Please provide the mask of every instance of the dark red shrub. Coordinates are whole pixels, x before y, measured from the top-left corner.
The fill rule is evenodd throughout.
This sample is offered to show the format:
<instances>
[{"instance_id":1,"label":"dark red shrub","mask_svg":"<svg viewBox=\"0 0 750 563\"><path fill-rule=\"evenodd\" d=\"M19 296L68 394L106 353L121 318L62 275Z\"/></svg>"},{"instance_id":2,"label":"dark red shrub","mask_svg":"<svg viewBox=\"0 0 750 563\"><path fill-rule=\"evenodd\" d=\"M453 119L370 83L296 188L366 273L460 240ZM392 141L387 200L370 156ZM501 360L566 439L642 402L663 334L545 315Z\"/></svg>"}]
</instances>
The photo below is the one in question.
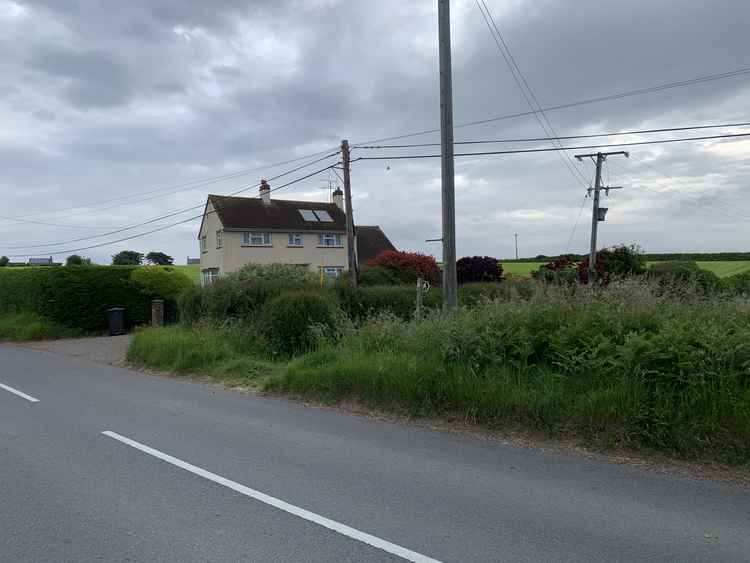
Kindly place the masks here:
<instances>
[{"instance_id":1,"label":"dark red shrub","mask_svg":"<svg viewBox=\"0 0 750 563\"><path fill-rule=\"evenodd\" d=\"M399 279L406 283L416 282L416 277L421 277L428 281L431 285L440 285L441 281L441 272L434 257L414 252L392 251L384 251L366 263L368 267L382 267L395 273Z\"/></svg>"},{"instance_id":2,"label":"dark red shrub","mask_svg":"<svg viewBox=\"0 0 750 563\"><path fill-rule=\"evenodd\" d=\"M597 258L595 267L597 284L602 287L606 287L610 281L610 274L607 268L607 258L608 260L607 250L602 250L597 253ZM581 284L589 284L589 257L584 257L578 265L578 277Z\"/></svg>"},{"instance_id":3,"label":"dark red shrub","mask_svg":"<svg viewBox=\"0 0 750 563\"><path fill-rule=\"evenodd\" d=\"M502 280L503 270L498 259L486 256L473 256L471 257L463 257L457 261L457 275L459 284L478 282L498 282Z\"/></svg>"}]
</instances>

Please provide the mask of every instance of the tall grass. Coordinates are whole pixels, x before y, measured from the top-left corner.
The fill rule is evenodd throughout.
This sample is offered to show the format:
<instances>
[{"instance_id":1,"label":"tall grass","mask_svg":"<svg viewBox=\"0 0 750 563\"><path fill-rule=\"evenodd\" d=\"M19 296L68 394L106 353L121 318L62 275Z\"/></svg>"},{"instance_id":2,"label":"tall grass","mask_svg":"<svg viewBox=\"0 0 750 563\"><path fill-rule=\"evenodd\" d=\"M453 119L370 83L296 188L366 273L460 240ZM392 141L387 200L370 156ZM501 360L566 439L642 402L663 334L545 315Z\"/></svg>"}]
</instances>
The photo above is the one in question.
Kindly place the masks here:
<instances>
[{"instance_id":1,"label":"tall grass","mask_svg":"<svg viewBox=\"0 0 750 563\"><path fill-rule=\"evenodd\" d=\"M613 443L671 451L683 455L709 455L736 462L750 460L750 305L737 298L706 297L699 292L683 291L677 299L641 283L615 284L605 292L555 288L540 289L528 299L498 301L451 316L436 314L420 323L381 316L345 334L339 343L322 343L317 351L294 360L267 382L268 389L334 400L354 397L382 408L406 409L417 415L452 415L489 425L521 425L550 433L583 435L605 444Z\"/></svg>"},{"instance_id":2,"label":"tall grass","mask_svg":"<svg viewBox=\"0 0 750 563\"><path fill-rule=\"evenodd\" d=\"M75 336L76 334L74 330L62 326L50 320L30 312L22 312L18 313L7 313L0 315L0 341L23 341L44 340Z\"/></svg>"},{"instance_id":3,"label":"tall grass","mask_svg":"<svg viewBox=\"0 0 750 563\"><path fill-rule=\"evenodd\" d=\"M200 325L184 326L178 325L164 328L148 328L137 330L130 344L127 355L127 361L157 369L184 374L201 374L239 382L250 382L271 369L271 363L264 359L264 349L252 329L238 325L226 325L222 326Z\"/></svg>"}]
</instances>

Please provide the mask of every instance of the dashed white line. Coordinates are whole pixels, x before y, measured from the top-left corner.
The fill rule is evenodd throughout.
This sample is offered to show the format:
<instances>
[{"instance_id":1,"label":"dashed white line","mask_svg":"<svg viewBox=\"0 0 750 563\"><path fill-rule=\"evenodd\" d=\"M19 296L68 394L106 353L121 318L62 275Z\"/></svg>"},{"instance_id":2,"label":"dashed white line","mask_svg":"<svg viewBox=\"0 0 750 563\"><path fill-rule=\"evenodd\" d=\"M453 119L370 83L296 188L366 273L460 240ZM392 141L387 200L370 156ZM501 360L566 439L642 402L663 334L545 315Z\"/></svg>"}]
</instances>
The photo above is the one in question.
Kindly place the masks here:
<instances>
[{"instance_id":1,"label":"dashed white line","mask_svg":"<svg viewBox=\"0 0 750 563\"><path fill-rule=\"evenodd\" d=\"M28 401L34 403L39 402L39 400L34 397L4 384L0 383L0 389L3 389Z\"/></svg>"},{"instance_id":2,"label":"dashed white line","mask_svg":"<svg viewBox=\"0 0 750 563\"><path fill-rule=\"evenodd\" d=\"M341 534L409 561L417 563L440 563L440 561L405 548L296 506L198 467L131 439L111 431L104 431L103 434L177 467L233 490L239 493L278 509Z\"/></svg>"}]
</instances>

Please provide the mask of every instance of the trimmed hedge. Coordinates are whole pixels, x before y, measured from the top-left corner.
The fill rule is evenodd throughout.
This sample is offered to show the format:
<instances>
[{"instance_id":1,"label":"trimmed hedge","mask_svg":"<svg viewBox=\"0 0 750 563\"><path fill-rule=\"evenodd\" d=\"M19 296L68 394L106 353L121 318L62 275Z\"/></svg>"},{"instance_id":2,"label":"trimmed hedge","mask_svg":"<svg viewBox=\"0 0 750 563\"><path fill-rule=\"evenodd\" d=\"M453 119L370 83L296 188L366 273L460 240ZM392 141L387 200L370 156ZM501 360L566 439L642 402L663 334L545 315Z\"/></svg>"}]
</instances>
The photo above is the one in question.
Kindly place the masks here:
<instances>
[{"instance_id":1,"label":"trimmed hedge","mask_svg":"<svg viewBox=\"0 0 750 563\"><path fill-rule=\"evenodd\" d=\"M106 310L113 307L125 308L126 324L130 327L146 323L150 318L150 300L160 296L156 287L144 287L135 282L132 275L141 268L128 266L80 266L73 268L45 268L9 269L0 271L0 313L15 313L26 312L35 313L62 325L85 333L98 332L107 329ZM144 277L150 279L158 278L164 287L177 285L166 280L167 275L162 273L154 275L149 271ZM185 276L177 270L168 276ZM174 295L166 295L165 300L173 299Z\"/></svg>"}]
</instances>

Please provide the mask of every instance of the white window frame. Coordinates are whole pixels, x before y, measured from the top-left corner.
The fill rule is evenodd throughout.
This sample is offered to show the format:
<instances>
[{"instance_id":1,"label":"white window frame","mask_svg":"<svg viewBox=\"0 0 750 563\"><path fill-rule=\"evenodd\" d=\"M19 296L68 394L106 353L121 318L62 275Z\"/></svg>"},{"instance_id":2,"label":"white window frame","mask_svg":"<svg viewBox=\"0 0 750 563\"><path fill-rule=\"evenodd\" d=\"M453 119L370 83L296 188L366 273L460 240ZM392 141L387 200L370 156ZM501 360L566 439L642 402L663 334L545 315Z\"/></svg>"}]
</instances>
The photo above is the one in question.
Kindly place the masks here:
<instances>
[{"instance_id":1,"label":"white window frame","mask_svg":"<svg viewBox=\"0 0 750 563\"><path fill-rule=\"evenodd\" d=\"M335 279L339 277L343 274L344 268L337 266L322 266L321 269L324 275L329 278Z\"/></svg>"},{"instance_id":2,"label":"white window frame","mask_svg":"<svg viewBox=\"0 0 750 563\"><path fill-rule=\"evenodd\" d=\"M221 230L217 230L216 233L216 249L221 249L223 246L223 233Z\"/></svg>"},{"instance_id":3,"label":"white window frame","mask_svg":"<svg viewBox=\"0 0 750 563\"><path fill-rule=\"evenodd\" d=\"M254 231L243 231L241 234L241 246L246 247L272 247L272 233L268 232Z\"/></svg>"},{"instance_id":4,"label":"white window frame","mask_svg":"<svg viewBox=\"0 0 750 563\"><path fill-rule=\"evenodd\" d=\"M288 247L300 248L304 246L304 237L303 233L297 232L289 232L288 235Z\"/></svg>"},{"instance_id":5,"label":"white window frame","mask_svg":"<svg viewBox=\"0 0 750 563\"><path fill-rule=\"evenodd\" d=\"M219 268L209 268L201 271L201 286L206 287L212 285L219 277Z\"/></svg>"},{"instance_id":6,"label":"white window frame","mask_svg":"<svg viewBox=\"0 0 750 563\"><path fill-rule=\"evenodd\" d=\"M324 232L319 234L319 242L318 246L326 248L341 248L343 247L341 234L339 233Z\"/></svg>"},{"instance_id":7,"label":"white window frame","mask_svg":"<svg viewBox=\"0 0 750 563\"><path fill-rule=\"evenodd\" d=\"M207 235L203 235L200 239L200 247L201 253L206 253L207 251Z\"/></svg>"}]
</instances>

